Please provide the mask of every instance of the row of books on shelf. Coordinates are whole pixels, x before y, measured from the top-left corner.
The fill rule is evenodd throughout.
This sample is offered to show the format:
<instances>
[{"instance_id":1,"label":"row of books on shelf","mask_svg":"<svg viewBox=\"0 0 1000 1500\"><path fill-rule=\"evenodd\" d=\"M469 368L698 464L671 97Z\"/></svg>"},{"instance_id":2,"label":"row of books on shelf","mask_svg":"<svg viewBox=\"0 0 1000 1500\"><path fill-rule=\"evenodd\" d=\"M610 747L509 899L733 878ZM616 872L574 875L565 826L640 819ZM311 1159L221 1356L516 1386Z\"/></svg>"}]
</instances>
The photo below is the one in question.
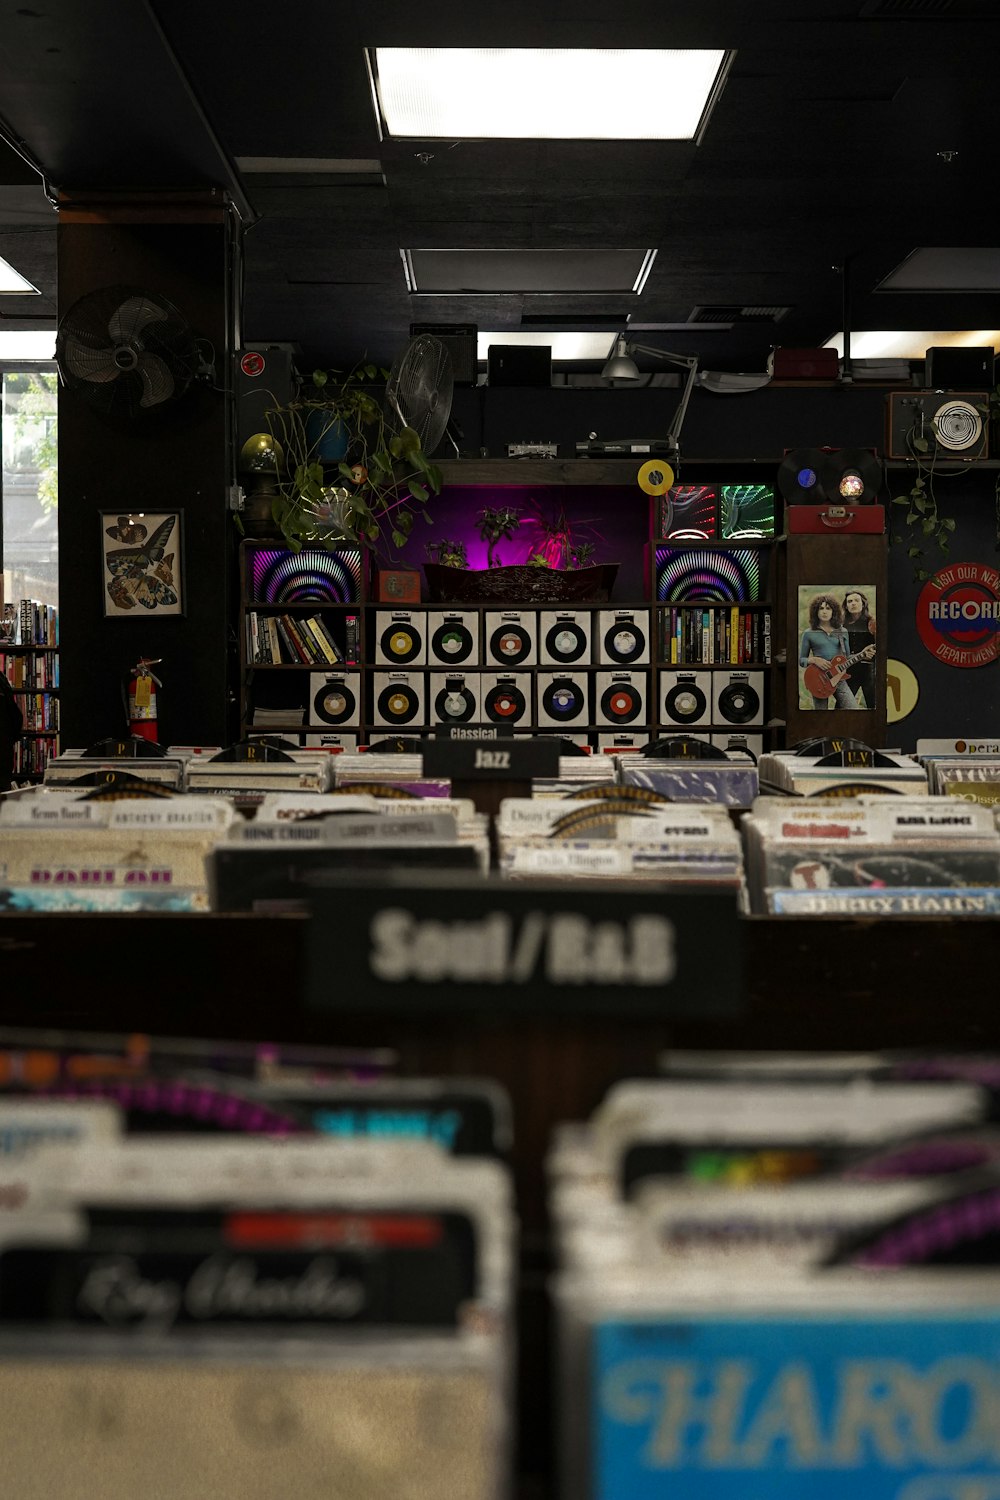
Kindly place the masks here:
<instances>
[{"instance_id":1,"label":"row of books on shelf","mask_svg":"<svg viewBox=\"0 0 1000 1500\"><path fill-rule=\"evenodd\" d=\"M662 615L662 659L673 664L723 664L738 665L750 663L771 664L771 614L768 610L742 609L738 606L720 607L672 607Z\"/></svg>"},{"instance_id":2,"label":"row of books on shelf","mask_svg":"<svg viewBox=\"0 0 1000 1500\"><path fill-rule=\"evenodd\" d=\"M59 673L58 658L51 655L37 655L13 654L0 650L0 670L15 691L23 690L32 691L57 689L59 685Z\"/></svg>"},{"instance_id":3,"label":"row of books on shelf","mask_svg":"<svg viewBox=\"0 0 1000 1500\"><path fill-rule=\"evenodd\" d=\"M23 714L23 729L27 731L41 731L50 730L57 733L59 727L59 700L48 693L30 692L19 695L18 701Z\"/></svg>"},{"instance_id":4,"label":"row of books on shelf","mask_svg":"<svg viewBox=\"0 0 1000 1500\"><path fill-rule=\"evenodd\" d=\"M16 740L14 747L13 774L15 782L22 778L42 776L49 761L58 755L58 739L54 736Z\"/></svg>"},{"instance_id":5,"label":"row of books on shelf","mask_svg":"<svg viewBox=\"0 0 1000 1500\"><path fill-rule=\"evenodd\" d=\"M249 661L266 664L355 664L359 658L359 622L357 616L347 615L344 624L345 637L343 647L338 643L329 624L319 615L293 617L288 614L275 615L251 611L247 617L247 644Z\"/></svg>"},{"instance_id":6,"label":"row of books on shelf","mask_svg":"<svg viewBox=\"0 0 1000 1500\"><path fill-rule=\"evenodd\" d=\"M21 599L16 605L12 602L4 607L2 621L0 625L0 640L16 645L36 645L46 647L58 647L58 610L53 606L31 599Z\"/></svg>"}]
</instances>

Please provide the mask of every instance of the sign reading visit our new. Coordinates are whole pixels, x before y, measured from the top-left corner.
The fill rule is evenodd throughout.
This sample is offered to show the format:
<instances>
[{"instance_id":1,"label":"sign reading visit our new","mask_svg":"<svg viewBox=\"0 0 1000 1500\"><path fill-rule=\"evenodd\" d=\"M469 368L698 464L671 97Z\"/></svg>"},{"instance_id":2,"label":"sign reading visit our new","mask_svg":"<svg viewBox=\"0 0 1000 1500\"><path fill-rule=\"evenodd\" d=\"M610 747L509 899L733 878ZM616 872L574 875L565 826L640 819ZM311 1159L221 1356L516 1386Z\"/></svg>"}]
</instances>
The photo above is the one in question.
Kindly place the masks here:
<instances>
[{"instance_id":1,"label":"sign reading visit our new","mask_svg":"<svg viewBox=\"0 0 1000 1500\"><path fill-rule=\"evenodd\" d=\"M978 667L993 663L1000 655L1000 572L990 566L972 562L953 564L937 573L925 583L916 603L916 623L922 642L937 660L948 666L962 668Z\"/></svg>"}]
</instances>

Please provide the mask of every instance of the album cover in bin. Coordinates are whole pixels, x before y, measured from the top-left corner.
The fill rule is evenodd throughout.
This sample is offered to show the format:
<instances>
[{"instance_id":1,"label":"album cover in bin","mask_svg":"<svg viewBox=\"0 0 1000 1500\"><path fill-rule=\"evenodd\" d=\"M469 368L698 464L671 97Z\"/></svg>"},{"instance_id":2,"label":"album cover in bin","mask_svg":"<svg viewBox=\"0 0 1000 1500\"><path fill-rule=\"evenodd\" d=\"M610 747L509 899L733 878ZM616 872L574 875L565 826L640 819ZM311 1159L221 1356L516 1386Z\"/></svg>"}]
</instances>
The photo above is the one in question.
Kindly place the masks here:
<instances>
[{"instance_id":1,"label":"album cover in bin","mask_svg":"<svg viewBox=\"0 0 1000 1500\"><path fill-rule=\"evenodd\" d=\"M217 846L207 859L211 908L216 911L252 911L263 913L291 910L308 911L328 886L341 886L353 870L390 871L397 868L479 871L477 851L471 844L458 841L419 843L409 840L399 844L277 847ZM336 971L335 951L331 956L331 975ZM344 889L344 904L349 905L350 890Z\"/></svg>"}]
</instances>

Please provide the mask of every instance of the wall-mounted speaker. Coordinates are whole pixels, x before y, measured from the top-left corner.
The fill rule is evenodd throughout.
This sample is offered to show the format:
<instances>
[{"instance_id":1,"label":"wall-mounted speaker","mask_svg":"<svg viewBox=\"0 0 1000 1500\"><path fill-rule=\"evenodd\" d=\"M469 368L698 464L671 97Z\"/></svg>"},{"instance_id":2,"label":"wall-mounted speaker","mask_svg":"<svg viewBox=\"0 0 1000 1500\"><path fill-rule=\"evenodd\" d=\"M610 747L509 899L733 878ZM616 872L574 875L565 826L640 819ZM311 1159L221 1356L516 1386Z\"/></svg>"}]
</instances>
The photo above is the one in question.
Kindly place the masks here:
<instances>
[{"instance_id":1,"label":"wall-mounted speaker","mask_svg":"<svg viewBox=\"0 0 1000 1500\"><path fill-rule=\"evenodd\" d=\"M917 439L929 443L929 452L966 458L988 458L988 429L982 409L989 403L986 390L938 391L909 391L889 392L886 398L887 429L886 434L886 453L889 458L911 459L923 452L915 446Z\"/></svg>"},{"instance_id":2,"label":"wall-mounted speaker","mask_svg":"<svg viewBox=\"0 0 1000 1500\"><path fill-rule=\"evenodd\" d=\"M934 346L925 351L925 384L929 389L941 391L993 389L995 358L993 347L988 346L966 347Z\"/></svg>"},{"instance_id":3,"label":"wall-mounted speaker","mask_svg":"<svg viewBox=\"0 0 1000 1500\"><path fill-rule=\"evenodd\" d=\"M451 357L454 385L459 386L476 386L478 377L478 325L458 324L425 324L411 323L410 336L427 335L435 337L446 347Z\"/></svg>"}]
</instances>

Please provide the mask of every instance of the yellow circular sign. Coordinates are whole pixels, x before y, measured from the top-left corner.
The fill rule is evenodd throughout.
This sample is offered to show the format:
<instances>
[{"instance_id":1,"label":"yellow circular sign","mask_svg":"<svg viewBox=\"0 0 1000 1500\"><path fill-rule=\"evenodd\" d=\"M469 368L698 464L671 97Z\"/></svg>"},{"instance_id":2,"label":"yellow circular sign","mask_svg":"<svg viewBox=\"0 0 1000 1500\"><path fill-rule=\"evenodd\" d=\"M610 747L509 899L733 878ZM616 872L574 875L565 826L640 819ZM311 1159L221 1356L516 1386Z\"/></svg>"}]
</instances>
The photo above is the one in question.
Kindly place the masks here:
<instances>
[{"instance_id":1,"label":"yellow circular sign","mask_svg":"<svg viewBox=\"0 0 1000 1500\"><path fill-rule=\"evenodd\" d=\"M648 461L641 466L636 476L639 487L648 495L659 496L671 489L675 481L675 475L671 466L663 460L656 459Z\"/></svg>"},{"instance_id":2,"label":"yellow circular sign","mask_svg":"<svg viewBox=\"0 0 1000 1500\"><path fill-rule=\"evenodd\" d=\"M919 697L919 682L913 670L903 662L891 658L887 660L886 681L887 709L887 723L896 723L905 718L916 708Z\"/></svg>"}]
</instances>

